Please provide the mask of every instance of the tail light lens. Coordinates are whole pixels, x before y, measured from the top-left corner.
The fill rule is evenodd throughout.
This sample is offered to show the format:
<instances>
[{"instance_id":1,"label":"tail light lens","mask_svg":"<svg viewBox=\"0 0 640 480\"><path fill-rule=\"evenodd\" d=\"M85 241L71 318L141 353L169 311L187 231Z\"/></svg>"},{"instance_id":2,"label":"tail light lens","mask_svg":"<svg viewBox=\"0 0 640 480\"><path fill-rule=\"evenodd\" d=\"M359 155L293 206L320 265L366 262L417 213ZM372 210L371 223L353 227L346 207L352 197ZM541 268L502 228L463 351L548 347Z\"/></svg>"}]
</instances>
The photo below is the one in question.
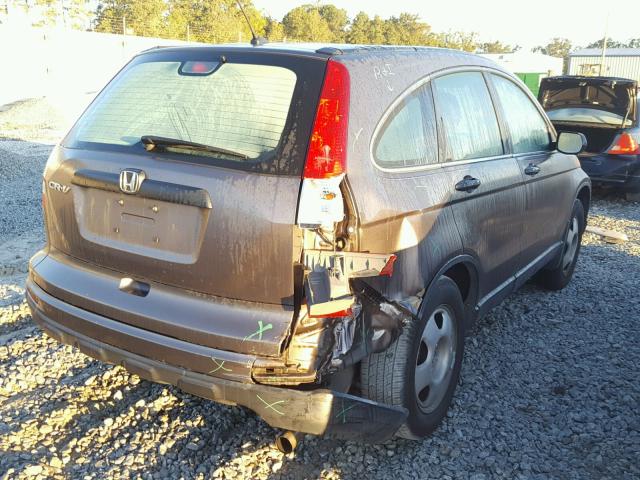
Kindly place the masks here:
<instances>
[{"instance_id":1,"label":"tail light lens","mask_svg":"<svg viewBox=\"0 0 640 480\"><path fill-rule=\"evenodd\" d=\"M640 154L640 146L637 139L629 133L622 133L617 137L615 142L613 146L606 152L612 154L629 155Z\"/></svg>"},{"instance_id":2,"label":"tail light lens","mask_svg":"<svg viewBox=\"0 0 640 480\"><path fill-rule=\"evenodd\" d=\"M345 66L335 61L328 60L323 86L316 113L304 170L304 178L315 179L331 178L346 173L346 159L350 80L348 71Z\"/></svg>"},{"instance_id":3,"label":"tail light lens","mask_svg":"<svg viewBox=\"0 0 640 480\"><path fill-rule=\"evenodd\" d=\"M346 66L330 59L327 63L324 81L317 109L304 168L297 223L301 228L331 228L345 217L343 199L340 189L340 183L346 171L346 157L347 151L350 78Z\"/></svg>"}]
</instances>

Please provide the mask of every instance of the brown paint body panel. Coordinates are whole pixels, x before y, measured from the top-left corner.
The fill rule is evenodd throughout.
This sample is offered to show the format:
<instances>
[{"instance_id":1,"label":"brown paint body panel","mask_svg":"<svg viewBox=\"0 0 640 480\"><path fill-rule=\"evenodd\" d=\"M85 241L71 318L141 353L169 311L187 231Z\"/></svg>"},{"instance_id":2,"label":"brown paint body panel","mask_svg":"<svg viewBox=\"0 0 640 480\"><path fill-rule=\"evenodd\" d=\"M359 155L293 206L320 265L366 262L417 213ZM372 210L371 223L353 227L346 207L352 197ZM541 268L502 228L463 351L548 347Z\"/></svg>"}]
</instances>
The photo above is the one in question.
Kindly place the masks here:
<instances>
[{"instance_id":1,"label":"brown paint body panel","mask_svg":"<svg viewBox=\"0 0 640 480\"><path fill-rule=\"evenodd\" d=\"M222 363L225 368L213 372L218 376L240 382L251 382L250 369L256 356L244 355L197 345L128 325L87 311L56 298L46 292L30 278L27 283L27 299L35 315L45 317L78 334L98 339L105 344L116 346L127 351L137 352L150 359L184 368L190 371L208 374L217 369Z\"/></svg>"},{"instance_id":2,"label":"brown paint body panel","mask_svg":"<svg viewBox=\"0 0 640 480\"><path fill-rule=\"evenodd\" d=\"M44 180L72 186L68 193L47 190L47 210L50 245L70 256L121 272L138 280L156 282L210 295L256 302L292 305L293 279L291 264L293 253L293 233L300 179L295 177L257 174L210 166L176 162L161 156L137 155L103 151L69 149L61 147L56 149L47 166ZM124 168L137 168L144 171L148 179L181 184L205 190L211 197L211 209L145 197L72 184L75 171L90 169L117 175ZM134 216L140 217L142 221L130 221Z\"/></svg>"},{"instance_id":3,"label":"brown paint body panel","mask_svg":"<svg viewBox=\"0 0 640 480\"><path fill-rule=\"evenodd\" d=\"M391 437L406 418L408 412L403 408L383 404L352 395L322 388L311 391L304 391L252 383L248 374L253 358L194 346L130 327L123 329L113 322L93 314L81 313L81 319L75 316L79 309L55 300L29 281L27 287L27 299L36 321L50 336L63 343L74 345L84 353L105 362L120 365L143 378L156 382L173 384L189 393L227 404L245 406L258 414L270 425L277 428L368 442L381 442Z\"/></svg>"},{"instance_id":4,"label":"brown paint body panel","mask_svg":"<svg viewBox=\"0 0 640 480\"><path fill-rule=\"evenodd\" d=\"M122 291L119 287L123 275L116 271L99 267L76 259L53 249L37 266L31 268L31 280L55 299L118 322L198 345L234 352L275 356L280 355L282 343L288 334L292 313L292 307L234 300L200 294L153 282L149 283L149 292L143 297ZM261 324L264 331L257 334Z\"/></svg>"}]
</instances>

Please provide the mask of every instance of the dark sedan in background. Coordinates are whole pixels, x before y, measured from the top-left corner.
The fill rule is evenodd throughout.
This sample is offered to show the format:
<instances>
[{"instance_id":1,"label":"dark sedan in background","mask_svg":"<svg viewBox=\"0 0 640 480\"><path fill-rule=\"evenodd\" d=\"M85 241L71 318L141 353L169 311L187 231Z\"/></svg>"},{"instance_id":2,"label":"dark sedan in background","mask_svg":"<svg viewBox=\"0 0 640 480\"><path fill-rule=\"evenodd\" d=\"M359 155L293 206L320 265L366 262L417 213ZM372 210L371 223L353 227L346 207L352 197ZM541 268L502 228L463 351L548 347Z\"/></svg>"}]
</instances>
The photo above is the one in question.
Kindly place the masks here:
<instances>
[{"instance_id":1,"label":"dark sedan in background","mask_svg":"<svg viewBox=\"0 0 640 480\"><path fill-rule=\"evenodd\" d=\"M640 199L640 137L638 83L634 80L611 77L557 76L542 79L539 95L539 100L558 132L564 131L581 132L587 137L587 147L579 156L582 167L596 185L613 187L625 192L628 198Z\"/></svg>"}]
</instances>

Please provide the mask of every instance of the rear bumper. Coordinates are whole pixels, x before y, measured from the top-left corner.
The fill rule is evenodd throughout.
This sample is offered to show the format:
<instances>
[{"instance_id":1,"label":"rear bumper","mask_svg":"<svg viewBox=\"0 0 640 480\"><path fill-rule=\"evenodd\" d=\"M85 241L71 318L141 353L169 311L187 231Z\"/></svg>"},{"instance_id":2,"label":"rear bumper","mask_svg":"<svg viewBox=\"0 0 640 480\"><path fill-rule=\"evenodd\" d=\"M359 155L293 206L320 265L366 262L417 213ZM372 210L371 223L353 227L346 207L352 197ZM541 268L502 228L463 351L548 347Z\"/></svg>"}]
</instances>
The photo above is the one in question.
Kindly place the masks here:
<instances>
[{"instance_id":1,"label":"rear bumper","mask_svg":"<svg viewBox=\"0 0 640 480\"><path fill-rule=\"evenodd\" d=\"M46 254L40 252L34 255L30 270L31 279L52 296L66 303L106 318L144 330L155 332L163 336L181 339L187 342L225 351L276 358L281 356L283 343L288 336L294 314L293 307L235 300L207 295L138 278L132 280L143 280L148 290L140 295L127 290L122 283L130 275L79 260L53 248L49 248Z\"/></svg>"},{"instance_id":2,"label":"rear bumper","mask_svg":"<svg viewBox=\"0 0 640 480\"><path fill-rule=\"evenodd\" d=\"M603 185L616 186L625 190L640 190L640 155L619 155L598 154L594 155L583 155L579 157L582 169L587 173L594 183Z\"/></svg>"},{"instance_id":3,"label":"rear bumper","mask_svg":"<svg viewBox=\"0 0 640 480\"><path fill-rule=\"evenodd\" d=\"M100 316L64 302L50 295L38 286L30 276L27 282L27 298L33 317L46 333L62 343L73 345L89 356L110 363L119 365L148 380L175 385L187 392L222 403L244 406L254 411L273 427L314 434L373 442L383 441L393 435L404 421L408 412L404 409L377 403L355 396L325 389L306 391L262 385L252 383L250 370L255 357L211 349L154 333ZM209 374L197 373L191 365L192 361L201 371L203 362L207 362ZM132 352L145 352L143 356Z\"/></svg>"}]
</instances>

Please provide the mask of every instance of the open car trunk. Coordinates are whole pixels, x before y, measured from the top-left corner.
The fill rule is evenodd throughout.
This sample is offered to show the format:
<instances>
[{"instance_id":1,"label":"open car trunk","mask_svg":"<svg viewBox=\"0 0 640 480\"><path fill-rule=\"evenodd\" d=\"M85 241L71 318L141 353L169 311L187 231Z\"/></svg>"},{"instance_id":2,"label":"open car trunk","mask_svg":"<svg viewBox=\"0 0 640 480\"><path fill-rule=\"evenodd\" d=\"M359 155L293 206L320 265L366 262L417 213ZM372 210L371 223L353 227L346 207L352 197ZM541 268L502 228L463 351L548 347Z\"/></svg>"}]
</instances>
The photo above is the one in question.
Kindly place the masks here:
<instances>
[{"instance_id":1,"label":"open car trunk","mask_svg":"<svg viewBox=\"0 0 640 480\"><path fill-rule=\"evenodd\" d=\"M196 48L187 50L160 50L137 57L100 93L50 159L45 171L49 244L53 248L81 261L116 272L122 279L120 291L150 301L144 290L155 283L174 288L171 292L218 305L249 301L251 308L234 308L231 316L220 317L202 318L207 308L198 307L198 314L185 310L171 320L192 333L184 335L172 327L172 336L216 347L275 353L291 325L294 308L294 261L300 258L300 247L295 247L294 230L304 157L326 62L320 57L293 58L275 53L252 53L245 49ZM281 313L271 318L272 327L253 338L270 344L261 348L242 342L217 341L215 331L226 332L225 336L248 337L259 328L259 304ZM155 330L156 323L121 312L117 319ZM234 328L216 328L219 322L234 322ZM117 311L118 298L115 291L110 300ZM194 330L203 332L201 339L192 338ZM155 142L144 141L144 136L154 136Z\"/></svg>"},{"instance_id":2,"label":"open car trunk","mask_svg":"<svg viewBox=\"0 0 640 480\"><path fill-rule=\"evenodd\" d=\"M584 152L591 153L598 153L605 152L613 142L617 135L621 129L619 127L608 125L600 125L588 126L581 123L559 122L552 122L558 133L563 131L583 133L587 140L587 145Z\"/></svg>"},{"instance_id":3,"label":"open car trunk","mask_svg":"<svg viewBox=\"0 0 640 480\"><path fill-rule=\"evenodd\" d=\"M541 79L539 100L558 132L569 131L583 133L587 139L586 153L600 153L606 151L621 130L633 126L637 119L637 82L633 80L610 77L559 76Z\"/></svg>"}]
</instances>

